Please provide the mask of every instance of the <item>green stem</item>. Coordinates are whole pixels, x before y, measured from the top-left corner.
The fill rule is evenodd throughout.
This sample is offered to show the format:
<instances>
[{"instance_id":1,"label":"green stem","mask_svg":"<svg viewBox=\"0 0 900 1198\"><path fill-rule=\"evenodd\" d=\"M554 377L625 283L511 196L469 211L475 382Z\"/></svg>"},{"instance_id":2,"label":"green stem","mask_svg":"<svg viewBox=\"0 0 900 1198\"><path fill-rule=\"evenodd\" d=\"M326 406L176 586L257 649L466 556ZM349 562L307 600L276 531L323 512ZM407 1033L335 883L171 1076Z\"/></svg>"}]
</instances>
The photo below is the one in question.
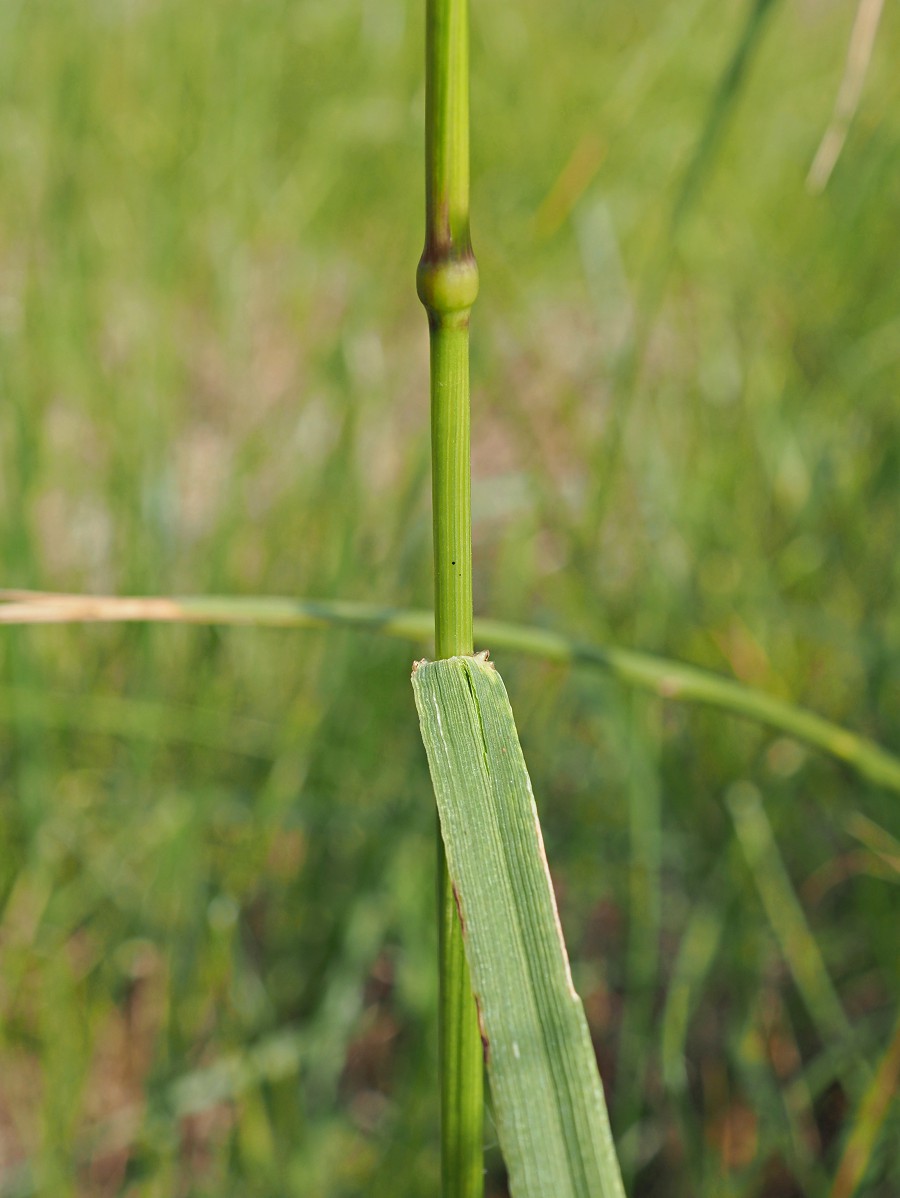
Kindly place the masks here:
<instances>
[{"instance_id":1,"label":"green stem","mask_svg":"<svg viewBox=\"0 0 900 1198\"><path fill-rule=\"evenodd\" d=\"M472 551L471 542L469 368L468 359L468 328L431 324L431 379L432 483L436 657L442 658L473 653Z\"/></svg>"},{"instance_id":2,"label":"green stem","mask_svg":"<svg viewBox=\"0 0 900 1198\"><path fill-rule=\"evenodd\" d=\"M440 987L439 1010L439 1041L442 1195L446 1198L483 1198L483 1047L455 899L449 876L443 842L438 832L438 898Z\"/></svg>"},{"instance_id":3,"label":"green stem","mask_svg":"<svg viewBox=\"0 0 900 1198\"><path fill-rule=\"evenodd\" d=\"M478 642L494 650L505 649L562 665L581 665L607 672L624 682L670 700L702 704L764 724L824 752L851 767L870 782L900 794L900 757L873 741L805 709L719 675L666 658L614 646L586 645L555 631L490 619L477 619L474 626ZM123 598L82 596L43 596L24 592L0 591L0 625L106 622L159 622L317 629L340 627L376 633L411 642L426 643L433 633L433 614L425 609L401 609L343 601L256 597Z\"/></svg>"},{"instance_id":4,"label":"green stem","mask_svg":"<svg viewBox=\"0 0 900 1198\"><path fill-rule=\"evenodd\" d=\"M433 528L436 653L440 658L473 653L469 361L468 316L477 294L478 274L469 238L468 0L426 0L426 242L417 273L417 292L427 312L430 332ZM483 1193L483 1064L481 1040L460 926L441 841L438 833L439 969L440 973L439 1058L441 1101L441 1171L443 1198L479 1198Z\"/></svg>"}]
</instances>

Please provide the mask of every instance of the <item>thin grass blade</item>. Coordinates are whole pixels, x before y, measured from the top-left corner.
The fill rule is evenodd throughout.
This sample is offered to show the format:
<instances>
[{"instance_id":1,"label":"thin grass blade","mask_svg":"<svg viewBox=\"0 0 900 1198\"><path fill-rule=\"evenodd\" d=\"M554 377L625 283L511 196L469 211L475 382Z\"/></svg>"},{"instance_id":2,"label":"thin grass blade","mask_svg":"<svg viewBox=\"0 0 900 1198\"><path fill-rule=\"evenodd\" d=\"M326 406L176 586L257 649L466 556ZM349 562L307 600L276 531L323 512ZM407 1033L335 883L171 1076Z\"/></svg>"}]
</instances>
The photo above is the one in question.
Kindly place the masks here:
<instances>
[{"instance_id":1,"label":"thin grass blade","mask_svg":"<svg viewBox=\"0 0 900 1198\"><path fill-rule=\"evenodd\" d=\"M739 98L750 67L761 40L768 18L777 6L776 0L752 0L739 36L711 99L700 138L683 178L673 205L670 226L672 230L679 228L693 205L713 166L726 126Z\"/></svg>"},{"instance_id":2,"label":"thin grass blade","mask_svg":"<svg viewBox=\"0 0 900 1198\"><path fill-rule=\"evenodd\" d=\"M555 631L480 617L474 624L476 638L491 645L563 665L577 665L610 673L625 683L672 701L695 703L727 711L775 728L846 763L871 782L900 794L900 757L872 741L799 706L705 670L669 659L611 645L587 645ZM108 622L167 622L199 625L353 629L410 641L425 642L433 637L434 619L432 612L348 601L254 596L127 597L47 594L0 589L0 626Z\"/></svg>"},{"instance_id":3,"label":"thin grass blade","mask_svg":"<svg viewBox=\"0 0 900 1198\"><path fill-rule=\"evenodd\" d=\"M829 1198L850 1198L857 1193L864 1182L884 1124L891 1107L900 1094L900 1018L898 1018L889 1044L863 1097L853 1121Z\"/></svg>"}]
</instances>

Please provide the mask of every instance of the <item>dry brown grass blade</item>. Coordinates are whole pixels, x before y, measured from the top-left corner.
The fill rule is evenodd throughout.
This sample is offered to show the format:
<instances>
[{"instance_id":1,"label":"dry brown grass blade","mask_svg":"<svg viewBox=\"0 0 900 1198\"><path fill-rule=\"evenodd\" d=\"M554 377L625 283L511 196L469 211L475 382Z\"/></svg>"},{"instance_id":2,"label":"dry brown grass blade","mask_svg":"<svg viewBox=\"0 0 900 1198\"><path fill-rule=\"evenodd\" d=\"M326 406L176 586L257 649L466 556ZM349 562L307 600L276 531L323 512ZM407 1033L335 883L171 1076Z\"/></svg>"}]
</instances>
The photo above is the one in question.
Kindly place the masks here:
<instances>
[{"instance_id":1,"label":"dry brown grass blade","mask_svg":"<svg viewBox=\"0 0 900 1198\"><path fill-rule=\"evenodd\" d=\"M155 597L147 598L129 598L56 594L51 593L4 590L0 592L0 624L37 624L83 622L149 621L188 622L197 619L176 600Z\"/></svg>"},{"instance_id":2,"label":"dry brown grass blade","mask_svg":"<svg viewBox=\"0 0 900 1198\"><path fill-rule=\"evenodd\" d=\"M835 103L832 119L823 137L807 176L807 188L815 194L825 189L845 143L851 123L859 105L863 87L870 63L875 40L883 9L883 0L860 0L849 43L846 66Z\"/></svg>"}]
</instances>

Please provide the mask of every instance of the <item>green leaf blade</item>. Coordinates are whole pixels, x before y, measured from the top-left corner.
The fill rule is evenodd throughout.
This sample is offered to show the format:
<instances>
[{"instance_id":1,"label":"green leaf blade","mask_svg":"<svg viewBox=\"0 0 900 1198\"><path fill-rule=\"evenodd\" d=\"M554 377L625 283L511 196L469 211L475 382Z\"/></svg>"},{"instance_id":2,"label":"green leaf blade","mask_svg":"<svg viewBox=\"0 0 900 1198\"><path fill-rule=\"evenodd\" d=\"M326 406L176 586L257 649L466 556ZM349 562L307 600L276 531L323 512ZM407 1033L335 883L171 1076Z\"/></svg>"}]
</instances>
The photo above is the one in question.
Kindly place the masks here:
<instances>
[{"instance_id":1,"label":"green leaf blade","mask_svg":"<svg viewBox=\"0 0 900 1198\"><path fill-rule=\"evenodd\" d=\"M421 665L413 674L413 686L439 810L449 869L462 919L466 951L482 1019L487 1063L498 1131L509 1174L511 1192L518 1198L620 1198L624 1195L599 1076L583 1007L573 986L542 841L537 811L505 687L495 668L477 658L457 657Z\"/></svg>"}]
</instances>

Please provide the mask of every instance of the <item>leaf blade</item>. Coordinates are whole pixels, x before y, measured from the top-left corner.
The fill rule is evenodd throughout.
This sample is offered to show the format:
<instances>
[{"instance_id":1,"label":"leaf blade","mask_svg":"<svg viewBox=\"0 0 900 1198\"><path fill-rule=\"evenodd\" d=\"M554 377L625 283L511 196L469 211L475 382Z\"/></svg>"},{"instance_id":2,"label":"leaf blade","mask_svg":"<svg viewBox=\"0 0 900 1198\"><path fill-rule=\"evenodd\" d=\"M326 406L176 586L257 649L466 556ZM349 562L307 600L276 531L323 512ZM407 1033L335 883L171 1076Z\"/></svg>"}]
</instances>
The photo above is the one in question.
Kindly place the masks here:
<instances>
[{"instance_id":1,"label":"leaf blade","mask_svg":"<svg viewBox=\"0 0 900 1198\"><path fill-rule=\"evenodd\" d=\"M438 805L451 879L455 888L475 993L481 1013L498 1132L515 1198L624 1198L599 1075L583 1008L573 986L531 786L501 675L477 658L457 657L420 665L413 675L413 686Z\"/></svg>"}]
</instances>

